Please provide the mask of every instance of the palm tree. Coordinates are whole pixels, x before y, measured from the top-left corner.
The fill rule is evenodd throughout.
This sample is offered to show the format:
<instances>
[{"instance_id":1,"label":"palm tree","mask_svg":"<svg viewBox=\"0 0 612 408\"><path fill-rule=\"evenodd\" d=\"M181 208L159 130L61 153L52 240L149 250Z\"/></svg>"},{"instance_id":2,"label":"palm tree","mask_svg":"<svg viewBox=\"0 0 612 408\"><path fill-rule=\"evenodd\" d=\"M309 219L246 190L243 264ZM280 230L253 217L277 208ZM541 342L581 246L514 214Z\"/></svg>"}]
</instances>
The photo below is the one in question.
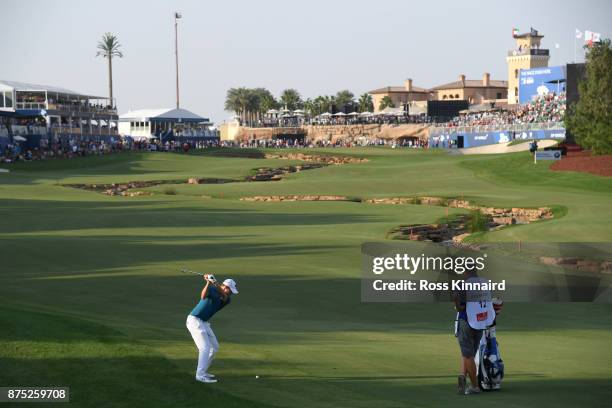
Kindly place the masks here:
<instances>
[{"instance_id":1,"label":"palm tree","mask_svg":"<svg viewBox=\"0 0 612 408\"><path fill-rule=\"evenodd\" d=\"M379 110L382 110L388 107L390 107L394 108L396 106L395 105L392 100L388 95L385 95L381 100L379 106Z\"/></svg>"},{"instance_id":2,"label":"palm tree","mask_svg":"<svg viewBox=\"0 0 612 408\"><path fill-rule=\"evenodd\" d=\"M338 111L344 111L346 107L354 103L354 94L348 90L342 90L337 93L335 99L336 104Z\"/></svg>"},{"instance_id":3,"label":"palm tree","mask_svg":"<svg viewBox=\"0 0 612 408\"><path fill-rule=\"evenodd\" d=\"M278 102L275 98L270 91L264 88L256 88L252 91L259 97L259 102L257 108L257 112L260 114L264 114L268 111L272 109L278 109Z\"/></svg>"},{"instance_id":4,"label":"palm tree","mask_svg":"<svg viewBox=\"0 0 612 408\"><path fill-rule=\"evenodd\" d=\"M237 88L230 88L227 92L224 107L226 111L230 111L234 113L239 116L241 112L240 113L239 96L239 92Z\"/></svg>"},{"instance_id":5,"label":"palm tree","mask_svg":"<svg viewBox=\"0 0 612 408\"><path fill-rule=\"evenodd\" d=\"M300 95L298 91L294 89L285 89L282 93L280 98L281 102L287 109L291 110L295 110L302 107L303 103Z\"/></svg>"},{"instance_id":6,"label":"palm tree","mask_svg":"<svg viewBox=\"0 0 612 408\"><path fill-rule=\"evenodd\" d=\"M113 93L112 70L112 58L117 57L122 58L123 54L120 49L121 46L117 37L113 34L107 31L98 43L97 47L99 51L97 52L96 56L101 56L107 58L108 62L109 84L109 92L110 104L113 105Z\"/></svg>"},{"instance_id":7,"label":"palm tree","mask_svg":"<svg viewBox=\"0 0 612 408\"><path fill-rule=\"evenodd\" d=\"M250 94L249 89L243 87L238 88L233 88L228 90L228 94L226 100L226 109L234 111L238 115L242 121L246 121L249 106L250 98Z\"/></svg>"},{"instance_id":8,"label":"palm tree","mask_svg":"<svg viewBox=\"0 0 612 408\"><path fill-rule=\"evenodd\" d=\"M304 109L309 115L309 116L313 117L319 114L318 111L316 101L310 98L307 98L303 105Z\"/></svg>"},{"instance_id":9,"label":"palm tree","mask_svg":"<svg viewBox=\"0 0 612 408\"><path fill-rule=\"evenodd\" d=\"M317 114L322 114L326 112L328 112L329 107L328 105L327 96L323 95L315 98L313 102L317 111Z\"/></svg>"},{"instance_id":10,"label":"palm tree","mask_svg":"<svg viewBox=\"0 0 612 408\"><path fill-rule=\"evenodd\" d=\"M365 93L360 96L359 101L359 108L360 112L372 112L374 109L373 100L371 95L367 93Z\"/></svg>"}]
</instances>

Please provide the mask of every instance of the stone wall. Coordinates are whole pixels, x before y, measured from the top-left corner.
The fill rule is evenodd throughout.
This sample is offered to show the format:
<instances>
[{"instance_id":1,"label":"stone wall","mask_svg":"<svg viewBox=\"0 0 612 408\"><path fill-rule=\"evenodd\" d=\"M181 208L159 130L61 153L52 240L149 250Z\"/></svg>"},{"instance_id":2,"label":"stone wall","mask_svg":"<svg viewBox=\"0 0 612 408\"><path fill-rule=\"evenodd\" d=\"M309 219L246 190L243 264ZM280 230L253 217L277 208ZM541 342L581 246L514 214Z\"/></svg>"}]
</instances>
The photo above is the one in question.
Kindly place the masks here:
<instances>
[{"instance_id":1,"label":"stone wall","mask_svg":"<svg viewBox=\"0 0 612 408\"><path fill-rule=\"evenodd\" d=\"M244 141L256 139L259 140L271 139L279 135L303 135L310 141L328 140L334 142L341 139L348 139L357 140L361 138L368 139L376 139L378 138L391 140L409 137L427 140L429 133L429 125L423 124L403 124L399 125L379 124L358 124L354 125L309 125L298 128L256 128L240 127L236 136L236 140Z\"/></svg>"},{"instance_id":2,"label":"stone wall","mask_svg":"<svg viewBox=\"0 0 612 408\"><path fill-rule=\"evenodd\" d=\"M294 135L297 137L303 137L307 135L306 131L304 127L270 128L254 128L244 127L240 126L237 132L234 140L242 141L255 140L266 140L274 138L280 135Z\"/></svg>"}]
</instances>

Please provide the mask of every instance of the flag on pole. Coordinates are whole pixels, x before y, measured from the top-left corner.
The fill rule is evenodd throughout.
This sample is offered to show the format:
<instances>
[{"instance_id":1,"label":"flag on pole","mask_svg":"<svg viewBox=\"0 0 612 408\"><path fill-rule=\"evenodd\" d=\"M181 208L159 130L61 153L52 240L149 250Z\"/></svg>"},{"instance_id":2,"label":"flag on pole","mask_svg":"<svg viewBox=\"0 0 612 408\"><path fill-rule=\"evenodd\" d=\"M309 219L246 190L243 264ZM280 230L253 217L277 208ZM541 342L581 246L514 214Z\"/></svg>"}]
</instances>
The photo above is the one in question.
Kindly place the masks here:
<instances>
[{"instance_id":1,"label":"flag on pole","mask_svg":"<svg viewBox=\"0 0 612 408\"><path fill-rule=\"evenodd\" d=\"M519 35L519 29L517 28L513 28L512 31L512 37L515 38Z\"/></svg>"},{"instance_id":2,"label":"flag on pole","mask_svg":"<svg viewBox=\"0 0 612 408\"><path fill-rule=\"evenodd\" d=\"M585 31L584 35L585 33L584 39L586 44L590 47L592 47L594 43L600 42L601 38L601 34L599 33L589 31Z\"/></svg>"},{"instance_id":3,"label":"flag on pole","mask_svg":"<svg viewBox=\"0 0 612 408\"><path fill-rule=\"evenodd\" d=\"M175 18L178 19L182 18L182 16L180 12L175 12Z\"/></svg>"},{"instance_id":4,"label":"flag on pole","mask_svg":"<svg viewBox=\"0 0 612 408\"><path fill-rule=\"evenodd\" d=\"M575 34L577 39L583 38L582 37L583 33L579 29L575 29Z\"/></svg>"}]
</instances>

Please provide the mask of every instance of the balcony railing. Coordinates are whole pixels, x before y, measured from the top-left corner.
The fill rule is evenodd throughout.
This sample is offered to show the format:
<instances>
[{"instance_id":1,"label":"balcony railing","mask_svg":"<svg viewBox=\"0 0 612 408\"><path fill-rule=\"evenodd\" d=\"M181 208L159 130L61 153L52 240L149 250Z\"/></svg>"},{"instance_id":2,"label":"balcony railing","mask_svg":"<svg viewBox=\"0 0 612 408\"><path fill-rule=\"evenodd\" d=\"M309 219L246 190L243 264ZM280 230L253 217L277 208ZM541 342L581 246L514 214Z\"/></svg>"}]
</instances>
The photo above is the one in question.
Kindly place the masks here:
<instances>
[{"instance_id":1,"label":"balcony railing","mask_svg":"<svg viewBox=\"0 0 612 408\"><path fill-rule=\"evenodd\" d=\"M42 102L17 102L16 105L16 109L45 109L46 107L46 103Z\"/></svg>"},{"instance_id":2,"label":"balcony railing","mask_svg":"<svg viewBox=\"0 0 612 408\"><path fill-rule=\"evenodd\" d=\"M548 56L549 54L549 50L547 49L525 49L519 50L518 49L514 50L508 51L508 56L518 56L527 55L544 56Z\"/></svg>"},{"instance_id":3,"label":"balcony railing","mask_svg":"<svg viewBox=\"0 0 612 408\"><path fill-rule=\"evenodd\" d=\"M76 104L67 104L51 103L47 104L43 102L16 102L16 109L44 109L73 112L86 113L93 113L109 115L116 115L117 111L115 107L96 106Z\"/></svg>"},{"instance_id":4,"label":"balcony railing","mask_svg":"<svg viewBox=\"0 0 612 408\"><path fill-rule=\"evenodd\" d=\"M86 105L76 104L70 104L48 103L48 109L50 110L67 111L85 113L92 113L107 114L116 115L117 111L115 107L97 106Z\"/></svg>"}]
</instances>

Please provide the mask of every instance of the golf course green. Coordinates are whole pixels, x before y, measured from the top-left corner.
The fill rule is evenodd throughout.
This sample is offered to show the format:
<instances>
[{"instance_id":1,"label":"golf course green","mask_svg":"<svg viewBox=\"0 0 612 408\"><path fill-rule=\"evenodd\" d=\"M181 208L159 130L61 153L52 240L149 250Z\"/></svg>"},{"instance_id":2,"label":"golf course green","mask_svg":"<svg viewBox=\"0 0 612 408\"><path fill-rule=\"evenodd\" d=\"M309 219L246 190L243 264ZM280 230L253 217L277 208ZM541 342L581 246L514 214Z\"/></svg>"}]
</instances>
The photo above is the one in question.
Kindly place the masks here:
<instances>
[{"instance_id":1,"label":"golf course green","mask_svg":"<svg viewBox=\"0 0 612 408\"><path fill-rule=\"evenodd\" d=\"M471 407L608 407L612 398L612 305L593 303L506 303L498 321L498 338L506 372L501 391L471 396L455 395L460 353L453 333L454 308L450 303L362 303L360 297L361 243L385 240L386 232L400 224L430 223L445 216L446 208L426 205L376 205L363 202L248 202L239 198L258 195L341 195L357 199L408 196L462 197L486 206L554 207L556 218L482 234L477 238L489 241L558 242L612 242L612 178L569 172L552 172L545 161L535 165L528 154L455 156L440 152L378 148L308 150L309 154L353 155L368 162L336 165L289 174L280 181L215 184L165 184L139 189L153 194L134 197L113 196L66 186L70 184L103 184L148 180L185 180L192 177L240 180L262 167L287 166L298 161L247 157L248 150L206 150L188 154L136 152L94 157L3 165L11 171L0 176L0 386L70 386L71 407L443 407L469 403ZM198 354L184 321L198 299L203 283L200 277L179 273L182 267L215 274L218 279L235 278L241 293L211 321L221 347L211 369L222 381L204 385L193 380Z\"/></svg>"}]
</instances>

